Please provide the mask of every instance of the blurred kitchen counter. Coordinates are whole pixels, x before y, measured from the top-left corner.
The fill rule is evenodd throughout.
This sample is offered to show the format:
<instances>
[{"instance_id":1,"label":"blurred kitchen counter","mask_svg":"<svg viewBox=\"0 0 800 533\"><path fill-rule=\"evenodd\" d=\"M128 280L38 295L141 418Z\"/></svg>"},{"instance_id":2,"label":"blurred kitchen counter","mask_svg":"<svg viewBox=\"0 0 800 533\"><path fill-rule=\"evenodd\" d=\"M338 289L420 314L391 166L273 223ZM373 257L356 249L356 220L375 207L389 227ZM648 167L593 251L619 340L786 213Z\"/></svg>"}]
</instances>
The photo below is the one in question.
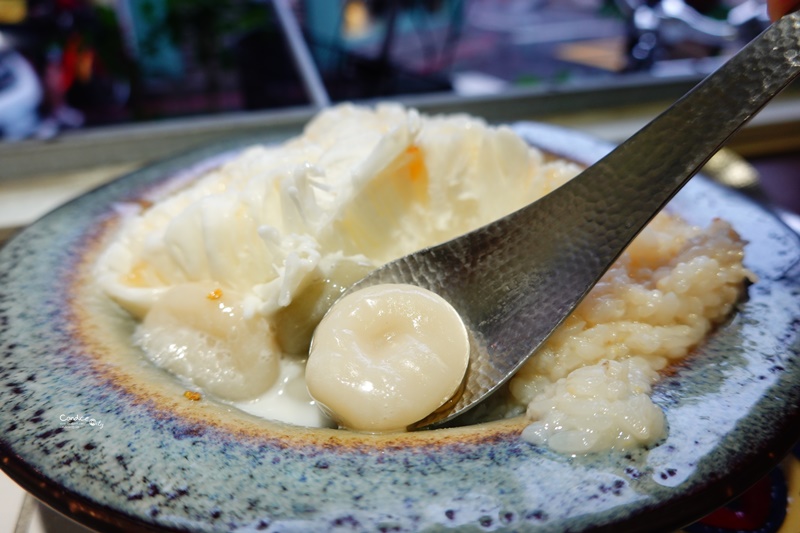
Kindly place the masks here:
<instances>
[{"instance_id":1,"label":"blurred kitchen counter","mask_svg":"<svg viewBox=\"0 0 800 533\"><path fill-rule=\"evenodd\" d=\"M41 216L69 200L110 180L139 168L140 163L123 163L73 171L16 179L11 179L0 182L0 243L6 240L17 230L29 224Z\"/></svg>"}]
</instances>

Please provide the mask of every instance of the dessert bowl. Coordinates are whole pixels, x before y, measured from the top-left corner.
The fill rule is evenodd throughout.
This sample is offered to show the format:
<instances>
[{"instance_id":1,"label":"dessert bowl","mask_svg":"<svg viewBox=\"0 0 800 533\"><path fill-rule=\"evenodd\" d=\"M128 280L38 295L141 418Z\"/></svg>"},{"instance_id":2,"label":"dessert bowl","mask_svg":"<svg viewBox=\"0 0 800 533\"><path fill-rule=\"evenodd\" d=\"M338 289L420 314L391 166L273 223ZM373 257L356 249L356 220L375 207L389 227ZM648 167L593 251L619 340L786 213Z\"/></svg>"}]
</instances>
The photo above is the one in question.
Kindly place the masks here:
<instances>
[{"instance_id":1,"label":"dessert bowl","mask_svg":"<svg viewBox=\"0 0 800 533\"><path fill-rule=\"evenodd\" d=\"M0 463L5 472L44 503L83 524L103 530L289 531L342 530L397 531L460 529L479 531L527 530L540 531L669 531L694 521L747 488L775 465L800 435L800 239L772 214L750 200L697 176L669 205L692 224L705 225L717 216L728 220L747 242L745 264L758 278L729 321L715 330L684 363L673 367L654 387L653 401L665 411L668 436L652 448L568 457L520 439L526 421L521 417L437 430L378 435L302 427L259 419L222 403L185 395L187 386L148 361L130 341L134 322L104 296L93 280L91 267L120 220L120 205L148 201L152 194L188 181L265 139L249 138L216 145L145 168L95 190L50 213L11 240L0 252ZM540 124L514 124L515 131L541 150L588 165L609 151L609 145L571 131Z\"/></svg>"}]
</instances>

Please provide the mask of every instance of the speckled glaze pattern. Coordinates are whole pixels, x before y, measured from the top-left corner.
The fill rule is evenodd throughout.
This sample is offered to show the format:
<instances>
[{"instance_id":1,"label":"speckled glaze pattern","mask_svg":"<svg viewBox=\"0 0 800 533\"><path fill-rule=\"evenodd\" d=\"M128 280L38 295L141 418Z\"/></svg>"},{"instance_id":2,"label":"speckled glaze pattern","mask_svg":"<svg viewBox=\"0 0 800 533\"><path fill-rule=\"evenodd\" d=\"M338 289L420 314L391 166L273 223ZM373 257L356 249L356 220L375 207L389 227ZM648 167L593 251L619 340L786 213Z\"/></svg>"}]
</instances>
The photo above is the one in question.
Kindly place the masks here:
<instances>
[{"instance_id":1,"label":"speckled glaze pattern","mask_svg":"<svg viewBox=\"0 0 800 533\"><path fill-rule=\"evenodd\" d=\"M290 531L620 531L668 531L693 521L741 491L776 464L800 434L800 241L770 213L733 193L696 177L671 204L693 223L704 224L716 216L727 218L748 242L746 264L760 277L733 318L710 337L692 358L658 383L654 400L665 409L669 430L666 440L650 450L569 458L521 441L522 419L399 435L372 436L327 429L314 430L267 422L208 399L190 401L182 395L186 387L150 364L127 340L133 324L91 285L91 265L104 242L114 231L120 203L150 201L257 139L249 139L188 154L138 172L96 190L51 213L21 233L0 250L0 465L10 476L49 505L80 522L102 530ZM514 128L535 145L585 163L598 159L609 147L568 131L537 124L518 124Z\"/></svg>"}]
</instances>

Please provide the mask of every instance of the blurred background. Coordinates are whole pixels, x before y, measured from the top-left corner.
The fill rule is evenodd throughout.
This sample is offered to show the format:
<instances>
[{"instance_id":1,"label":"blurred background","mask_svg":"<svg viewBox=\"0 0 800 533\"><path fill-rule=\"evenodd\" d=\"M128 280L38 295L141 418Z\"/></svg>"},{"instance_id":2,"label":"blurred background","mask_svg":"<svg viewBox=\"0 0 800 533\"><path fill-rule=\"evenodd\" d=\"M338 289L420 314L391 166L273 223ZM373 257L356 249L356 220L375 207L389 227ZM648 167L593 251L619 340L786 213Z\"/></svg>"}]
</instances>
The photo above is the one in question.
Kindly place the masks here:
<instances>
[{"instance_id":1,"label":"blurred background","mask_svg":"<svg viewBox=\"0 0 800 533\"><path fill-rule=\"evenodd\" d=\"M274 109L341 101L440 93L469 96L526 88L588 87L617 79L638 79L643 88L658 79L703 75L763 29L767 22L761 0L281 0L0 0L0 137L7 142L29 138L48 139L64 130L248 110Z\"/></svg>"}]
</instances>

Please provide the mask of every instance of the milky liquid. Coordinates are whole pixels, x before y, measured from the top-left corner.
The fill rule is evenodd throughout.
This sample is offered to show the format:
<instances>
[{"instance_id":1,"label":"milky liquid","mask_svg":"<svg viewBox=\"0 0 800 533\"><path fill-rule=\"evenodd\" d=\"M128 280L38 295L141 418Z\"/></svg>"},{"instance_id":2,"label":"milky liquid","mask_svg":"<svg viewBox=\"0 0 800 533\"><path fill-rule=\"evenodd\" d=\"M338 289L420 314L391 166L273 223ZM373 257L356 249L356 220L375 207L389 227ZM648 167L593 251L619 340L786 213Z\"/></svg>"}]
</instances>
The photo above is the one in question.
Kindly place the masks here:
<instances>
[{"instance_id":1,"label":"milky liquid","mask_svg":"<svg viewBox=\"0 0 800 533\"><path fill-rule=\"evenodd\" d=\"M280 362L280 374L274 385L265 393L254 400L238 402L231 402L234 406L250 414L263 418L306 427L335 427L334 423L319 408L308 392L304 379L305 361L284 357Z\"/></svg>"}]
</instances>

